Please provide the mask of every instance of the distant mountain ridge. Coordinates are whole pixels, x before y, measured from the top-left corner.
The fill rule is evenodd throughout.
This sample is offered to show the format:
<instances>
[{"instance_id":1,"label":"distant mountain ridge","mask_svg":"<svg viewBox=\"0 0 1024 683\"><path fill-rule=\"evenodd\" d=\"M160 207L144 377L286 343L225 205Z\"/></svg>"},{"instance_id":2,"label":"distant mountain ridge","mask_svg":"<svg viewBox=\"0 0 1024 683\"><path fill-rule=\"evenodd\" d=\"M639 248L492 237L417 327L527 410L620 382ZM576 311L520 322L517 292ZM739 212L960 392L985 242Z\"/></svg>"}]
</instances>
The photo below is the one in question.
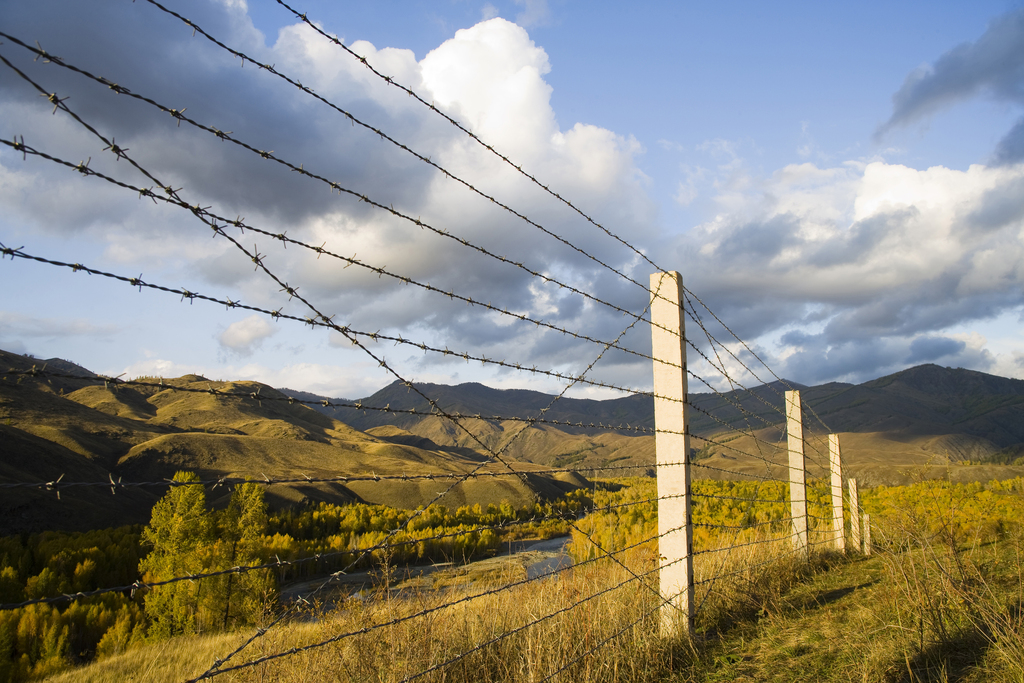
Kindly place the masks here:
<instances>
[{"instance_id":1,"label":"distant mountain ridge","mask_svg":"<svg viewBox=\"0 0 1024 683\"><path fill-rule=\"evenodd\" d=\"M544 473L550 467L606 477L654 474L654 436L611 426L653 427L653 398L639 395L607 400L563 398L525 389L501 390L474 383L458 385L416 384L445 410L466 415L458 426L430 414L429 403L399 382L359 401L366 406L418 411L410 414L320 405L325 397L248 382L220 382L189 374L154 386L89 383L73 377L96 377L89 370L64 359L41 360L0 351L0 369L21 372L0 374L0 482L87 481L161 481L181 468L196 471L206 478L265 475L274 478L304 479L303 483L272 486L267 495L278 505L321 500L339 502L356 499L402 506L419 505L437 492L433 481L304 483L312 479L364 474L465 473L497 453L530 472L526 482L483 477L458 485L446 504L455 505L509 499L519 504L587 483L576 473ZM845 476L857 476L863 485L898 484L921 477L978 480L1024 476L1024 450L1024 381L926 364L858 385L834 383L808 387L781 381L740 392L692 393L690 415L695 477L734 478L761 476L785 477L784 391L790 387L802 390L810 477L822 477L827 471L826 428L841 435ZM0 499L0 526L10 531L91 527L145 520L159 487L118 489L90 487L64 490L60 499L51 491L8 489ZM599 425L594 428L522 421L540 416L552 421ZM23 373L43 366L68 378ZM244 394L244 398L210 394L210 388ZM286 401L288 396L314 402L312 407Z\"/></svg>"},{"instance_id":2,"label":"distant mountain ridge","mask_svg":"<svg viewBox=\"0 0 1024 683\"><path fill-rule=\"evenodd\" d=\"M806 428L823 432L815 414L834 432L856 432L901 431L909 435L962 433L986 439L1001 448L1024 443L1024 381L969 370L945 368L929 363L860 384L832 383L810 387L783 380L744 391L691 393L691 433L704 437L733 428L746 428L748 422L756 429L782 421L785 390L800 389L804 406L810 414L805 417ZM418 383L414 385L446 411L472 415L530 418L542 416L556 421L654 427L653 398L641 395L605 400L563 398L552 404L553 395L527 390L501 390L474 383L451 385ZM399 381L357 402L367 406L418 410L423 416L313 405L318 410L361 430L391 424L408 430L427 419L431 405ZM321 401L328 397L281 388L282 393L306 400ZM329 401L352 403L356 400L334 398ZM709 418L704 412L712 412L718 419Z\"/></svg>"},{"instance_id":3,"label":"distant mountain ridge","mask_svg":"<svg viewBox=\"0 0 1024 683\"><path fill-rule=\"evenodd\" d=\"M954 468L945 476L981 479L1016 475L1015 470L993 470L987 465L964 471L964 462L1009 463L1024 455L1024 381L968 370L922 365L857 385L836 382L810 387L782 380L744 391L691 393L690 420L692 447L703 456L719 457L724 470L754 473L759 464L708 442L736 439L732 446L766 457L778 454L765 444L784 440L784 392L789 389L800 389L805 412L805 431L819 442L826 431L842 434L844 458L853 472L861 471L870 483L894 483L906 479L911 468ZM584 428L469 418L465 423L491 448L503 448L521 428L529 432L511 443L509 451L516 458L556 466L650 465L654 460L653 437L606 428L621 425L654 427L652 397L639 395L607 400L563 398L552 404L553 395L527 390L500 390L473 383L456 385L422 384L414 385L446 411L468 415L532 418L542 415L545 419L606 427ZM445 446L479 447L449 422L430 415L430 403L398 381L359 401L360 405L418 411L416 415L316 405L317 410L365 431L392 425ZM283 389L287 395L319 402L326 397ZM347 399L328 399L335 402L357 403Z\"/></svg>"}]
</instances>

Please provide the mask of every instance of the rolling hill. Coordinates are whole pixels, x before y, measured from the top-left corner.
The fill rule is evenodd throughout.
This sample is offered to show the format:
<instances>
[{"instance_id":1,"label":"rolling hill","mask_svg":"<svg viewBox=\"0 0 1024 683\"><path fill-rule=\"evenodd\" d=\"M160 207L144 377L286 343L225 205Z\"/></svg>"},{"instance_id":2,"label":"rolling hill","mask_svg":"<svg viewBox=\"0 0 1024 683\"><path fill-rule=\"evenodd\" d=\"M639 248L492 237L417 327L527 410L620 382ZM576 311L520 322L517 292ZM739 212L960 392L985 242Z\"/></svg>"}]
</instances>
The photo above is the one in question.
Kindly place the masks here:
<instances>
[{"instance_id":1,"label":"rolling hill","mask_svg":"<svg viewBox=\"0 0 1024 683\"><path fill-rule=\"evenodd\" d=\"M472 450L440 446L391 426L365 433L295 402L273 388L253 382L218 382L194 375L159 381L162 386L103 385L88 381L93 374L67 361L45 362L48 369L83 380L13 373L43 364L38 360L0 351L0 365L8 374L0 378L0 482L89 482L162 482L185 468L208 480L225 477L315 480L347 476L425 474L436 475L435 479L295 483L268 486L267 497L275 508L310 501L341 502L355 500L412 508L430 501L457 476L479 469L482 473L507 471ZM0 526L8 533L46 529L83 529L147 521L153 502L166 490L163 485L111 489L110 485L66 488L59 492L17 488L6 490L0 503ZM543 466L525 463L518 468L529 472L521 477L475 477L450 489L440 501L450 506L507 501L518 506L586 484L586 480L572 473L546 474ZM214 504L225 503L230 491L225 486L212 493ZM215 395L212 391L244 394L240 396Z\"/></svg>"},{"instance_id":2,"label":"rolling hill","mask_svg":"<svg viewBox=\"0 0 1024 683\"><path fill-rule=\"evenodd\" d=\"M544 473L549 468L572 468L584 474L598 467L623 467L602 472L605 476L653 473L654 437L610 428L614 425L653 427L653 400L642 395L609 400L562 399L530 390L497 390L478 384L416 386L448 411L475 416L461 420L465 430L430 414L430 405L399 382L359 401L360 405L417 410L415 414L315 405L315 410L289 398L320 402L324 397L248 382L220 382L193 375L153 381L155 386L100 385L92 372L70 362L52 358L45 367L64 376L9 374L0 378L0 482L117 480L161 482L183 468L209 479L228 477L320 479L362 475L433 474L437 479L291 483L268 487L268 498L277 508L309 501L362 501L410 507L425 503L444 488L437 481L481 467L483 472L505 471L497 464L483 464L490 449L531 473L523 478L478 477L448 491L443 502L452 506L508 500L517 505L586 484L584 477L570 473ZM1024 381L926 364L858 385L836 383L800 388L803 397L809 466L812 476L824 475L827 458L823 435L830 430L841 435L846 475L860 478L862 485L897 484L920 478L945 477L956 481L1024 476L1019 458L1024 454ZM784 476L786 452L782 405L786 383L776 382L745 392L691 394L691 428L696 477L735 477L731 473ZM0 524L12 532L52 528L83 528L144 521L164 486L122 488L85 487L51 491L7 489L0 504ZM42 361L0 351L0 367L23 372ZM579 427L499 418L533 418L542 414L549 420L601 426Z\"/></svg>"}]
</instances>

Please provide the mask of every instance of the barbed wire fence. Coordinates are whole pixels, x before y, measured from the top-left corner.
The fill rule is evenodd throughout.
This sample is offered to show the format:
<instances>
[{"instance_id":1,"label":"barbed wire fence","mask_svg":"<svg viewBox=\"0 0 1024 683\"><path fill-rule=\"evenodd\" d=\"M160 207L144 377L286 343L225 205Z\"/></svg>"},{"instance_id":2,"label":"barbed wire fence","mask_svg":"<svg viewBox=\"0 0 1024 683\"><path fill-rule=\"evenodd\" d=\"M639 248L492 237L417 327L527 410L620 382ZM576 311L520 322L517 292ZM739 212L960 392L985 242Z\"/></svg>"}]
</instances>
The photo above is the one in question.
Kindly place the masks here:
<instances>
[{"instance_id":1,"label":"barbed wire fence","mask_svg":"<svg viewBox=\"0 0 1024 683\"><path fill-rule=\"evenodd\" d=\"M208 395L218 398L442 419L482 456L476 465L397 475L360 471L300 477L251 473L186 481L150 480L127 481L111 472L107 481L0 481L1 490L29 490L45 496L89 488L119 490L200 486L211 489L252 482L265 486L434 481L445 485L373 544L338 550L4 603L0 610L67 604L112 593L147 595L173 584L313 565L322 569L314 585L189 681L258 671L289 658L336 650L382 633L464 610L493 611L494 599L521 600L554 576L578 592L535 613L492 614L486 637L429 648L424 658L396 661L388 679L410 681L428 677L448 680L449 673L520 642L526 633L558 625L583 624L587 637L564 642L551 657L531 664L525 680L577 679L589 659L637 630L678 635L680 625L691 639L718 626L719 615L767 573L836 545L844 533L833 526L834 502L808 501L804 487L802 513L794 502L809 470L813 489L835 466L824 421L808 407L817 427L799 436L800 462L794 462L790 405L795 389L783 380L693 292L672 279L676 292L663 291L667 271L408 86L403 86L281 0L277 3L388 84L405 92L660 274L657 282L647 285L386 132L269 64L254 59L154 0L145 1L229 54L273 76L438 173L649 296L648 305L637 311L606 300L567 280L395 208L388 198L368 195L261 144L203 122L148 95L51 54L27 38L0 32L0 59L7 70L44 98L38 116L61 114L95 140L97 154L108 152L131 168L131 174L94 169L24 137L6 133L0 142L11 150L137 196L204 225L213 237L229 245L304 312L296 313L158 283L36 253L35 248L0 244L0 256L105 278L154 294L219 305L339 334L407 389L425 408L404 408L220 388L220 383L76 375L44 367L11 368L2 374L5 382L60 380L76 383ZM81 79L84 87L103 87L113 97L128 98L209 136L279 166L498 264L628 320L614 339L491 303L469 291L458 291L343 253L325 243L317 245L241 218L231 219L191 198L100 128L12 60L8 47ZM458 301L516 323L529 324L593 347L581 372L545 368L397 334L363 331L338 321L273 267L257 242L251 249L232 231L263 237L263 249L295 247L416 288L440 300ZM411 599L391 612L365 608L369 623L350 616L321 619L327 636L288 641L289 625L300 624L304 608L329 599L339 578L397 549L422 543L506 532L557 520L572 532L574 562L551 571L438 594L423 607ZM658 492L600 500L596 488L591 502L428 535L410 535L415 522L460 485L479 479L517 480L532 491L531 476L576 473L595 479L648 472L657 469ZM448 408L391 363L379 347L382 342L563 383L561 391L532 415L471 414ZM656 462L539 468L510 458L514 446L538 425L668 439L671 449L658 449ZM646 398L675 416L668 424L617 424L550 417L557 403L577 385ZM678 386L669 390L640 390L590 376L609 350L670 371ZM630 347L628 337L641 323L673 341L682 354L676 359ZM515 430L498 448L473 427L478 420ZM613 598L630 604L609 621L582 617ZM640 519L627 537L608 532L624 519ZM686 361L688 353L696 354L707 373L697 373ZM676 312L675 324L654 314L666 306ZM685 389L690 380L709 392L696 398ZM700 335L684 335L682 319L699 329ZM661 511L657 528L648 519ZM806 446L811 468L801 460ZM690 426L700 421L700 437ZM381 600L391 606L390 591Z\"/></svg>"}]
</instances>

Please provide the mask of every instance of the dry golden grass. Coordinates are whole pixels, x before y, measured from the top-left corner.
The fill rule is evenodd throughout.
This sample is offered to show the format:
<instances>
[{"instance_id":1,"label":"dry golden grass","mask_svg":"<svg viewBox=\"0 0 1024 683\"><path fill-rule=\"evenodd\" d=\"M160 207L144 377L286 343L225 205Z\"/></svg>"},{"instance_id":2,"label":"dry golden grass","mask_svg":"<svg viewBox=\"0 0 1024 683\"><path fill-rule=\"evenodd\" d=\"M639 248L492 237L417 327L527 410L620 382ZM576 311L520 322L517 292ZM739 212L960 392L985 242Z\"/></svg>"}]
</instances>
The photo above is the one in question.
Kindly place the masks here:
<instances>
[{"instance_id":1,"label":"dry golden grass","mask_svg":"<svg viewBox=\"0 0 1024 683\"><path fill-rule=\"evenodd\" d=\"M143 646L114 657L46 679L49 683L180 683L186 679L203 673L216 658L238 646L244 640L243 635L235 633L209 636L179 637Z\"/></svg>"},{"instance_id":2,"label":"dry golden grass","mask_svg":"<svg viewBox=\"0 0 1024 683\"><path fill-rule=\"evenodd\" d=\"M461 682L518 681L535 683L557 675L558 680L597 683L656 681L687 675L699 652L687 638L665 639L659 634L660 605L652 556L640 548L621 556L628 569L607 559L580 565L559 575L508 587L526 578L523 565L508 561L501 569L477 573L472 584L453 582L448 590L393 594L382 590L366 602L352 599L326 614L314 614L271 630L227 666L273 658L221 676L227 681L355 681L396 682L406 680ZM786 540L737 548L729 553L698 555L695 570L698 582L724 572L732 575L701 584L697 592L699 640L759 613L774 612L784 593L808 574L824 566L818 557L811 563L801 562L791 551L791 542ZM74 680L185 680L229 652L244 635L172 640L151 645L77 671Z\"/></svg>"}]
</instances>

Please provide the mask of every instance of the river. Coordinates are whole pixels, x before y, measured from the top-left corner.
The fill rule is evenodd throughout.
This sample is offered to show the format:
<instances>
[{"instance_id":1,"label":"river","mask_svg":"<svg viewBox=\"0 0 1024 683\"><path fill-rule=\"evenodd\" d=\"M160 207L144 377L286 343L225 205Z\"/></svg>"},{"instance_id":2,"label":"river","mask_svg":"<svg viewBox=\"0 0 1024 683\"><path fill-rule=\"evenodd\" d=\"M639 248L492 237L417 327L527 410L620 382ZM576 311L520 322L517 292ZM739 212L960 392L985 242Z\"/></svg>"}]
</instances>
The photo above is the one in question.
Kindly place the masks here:
<instances>
[{"instance_id":1,"label":"river","mask_svg":"<svg viewBox=\"0 0 1024 683\"><path fill-rule=\"evenodd\" d=\"M571 536L563 536L545 540L514 541L508 544L502 554L466 563L442 563L397 567L393 568L388 592L392 598L400 598L427 591L445 591L468 588L475 582L490 581L505 575L522 577L523 569L528 579L538 578L572 566L572 560L567 551ZM329 608L350 597L362 599L379 593L383 576L378 568L330 577L325 576L282 585L280 593L281 604L288 605L300 598L305 598L315 591L315 601L324 607Z\"/></svg>"}]
</instances>

